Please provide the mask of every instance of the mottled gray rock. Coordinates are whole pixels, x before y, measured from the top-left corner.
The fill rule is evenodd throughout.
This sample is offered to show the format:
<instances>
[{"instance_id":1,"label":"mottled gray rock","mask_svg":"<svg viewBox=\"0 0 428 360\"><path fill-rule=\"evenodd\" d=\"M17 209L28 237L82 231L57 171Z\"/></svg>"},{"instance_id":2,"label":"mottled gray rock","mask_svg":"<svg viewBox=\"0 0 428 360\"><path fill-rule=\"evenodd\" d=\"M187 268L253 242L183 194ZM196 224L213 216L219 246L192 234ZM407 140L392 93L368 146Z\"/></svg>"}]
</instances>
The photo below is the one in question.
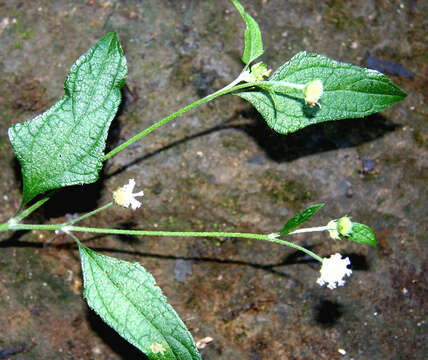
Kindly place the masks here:
<instances>
[{"instance_id":1,"label":"mottled gray rock","mask_svg":"<svg viewBox=\"0 0 428 360\"><path fill-rule=\"evenodd\" d=\"M326 234L299 235L290 240L306 244L323 257L339 251L352 259L354 273L345 286L332 292L315 284L320 266L296 256L292 249L250 240L149 238L79 235L88 246L113 256L139 262L151 272L196 339L211 336L214 340L202 350L204 359L423 359L425 350L427 281L426 277L428 160L426 126L427 116L426 67L428 2L329 1L325 2L267 0L241 1L261 25L266 53L261 59L274 69L301 50L317 52L341 61L364 65L366 51L376 58L398 63L415 74L413 79L392 75L392 80L410 95L404 101L372 117L320 124L285 137L272 132L249 105L230 95L180 117L108 161L98 184L63 191L27 221L35 222L64 222L67 213L83 213L111 200L111 191L134 177L144 190L143 207L134 212L114 207L85 223L90 226L176 230L220 230L267 233L280 230L287 218L311 204L325 202L325 208L310 221L315 226L346 214L376 230L378 248L330 240ZM168 114L227 84L239 74L244 25L229 1L192 1L44 0L26 1L4 0L0 2L0 155L2 169L0 217L5 220L13 215L19 205L20 176L6 135L9 125L32 118L50 106L63 94L63 81L72 63L108 31L117 31L130 66L124 103L112 127L108 145L110 149ZM138 359L140 355L90 312L82 299L79 257L68 237L38 231L1 235L0 254L0 324L5 324L0 341L0 351L24 347L13 359ZM174 280L174 267L181 258L193 261L192 275L183 283ZM361 177L361 159L375 159L375 166Z\"/></svg>"}]
</instances>

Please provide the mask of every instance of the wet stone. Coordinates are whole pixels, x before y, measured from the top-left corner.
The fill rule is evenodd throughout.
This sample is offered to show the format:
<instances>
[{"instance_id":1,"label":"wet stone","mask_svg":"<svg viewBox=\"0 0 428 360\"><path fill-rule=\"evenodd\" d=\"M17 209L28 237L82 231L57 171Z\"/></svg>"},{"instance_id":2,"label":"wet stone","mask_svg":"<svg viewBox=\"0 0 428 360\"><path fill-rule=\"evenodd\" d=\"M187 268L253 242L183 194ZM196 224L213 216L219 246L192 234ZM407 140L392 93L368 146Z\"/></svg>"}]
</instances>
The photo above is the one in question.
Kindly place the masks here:
<instances>
[{"instance_id":1,"label":"wet stone","mask_svg":"<svg viewBox=\"0 0 428 360\"><path fill-rule=\"evenodd\" d=\"M344 215L374 228L379 247L330 240L327 233L301 234L288 240L304 245L324 257L339 252L354 262L353 273L344 287L332 291L316 284L320 266L284 246L247 239L95 236L79 234L84 244L100 252L143 265L151 273L195 339L214 338L201 352L205 360L230 359L340 359L339 349L346 349L346 357L360 359L422 359L426 357L426 329L427 267L425 254L428 152L426 145L427 92L426 71L428 1L374 1L368 0L316 2L297 0L284 5L282 0L257 1L241 0L247 11L261 24L265 53L261 58L273 71L301 50L320 53L341 61L365 66L367 49L373 58L395 64L390 79L409 95L404 101L366 119L349 119L322 123L285 136L274 133L248 104L234 96L225 96L184 114L106 162L99 180L93 185L64 190L27 220L32 223L59 223L67 220L67 214L83 214L111 201L111 191L135 178L145 192L142 207L135 212L115 207L84 221L86 226L178 231L236 231L268 234L280 230L288 219L308 206L322 202L327 205L309 221L312 226L320 226ZM63 94L65 76L73 62L108 31L116 31L127 58L129 70L122 108L113 122L114 135L107 144L111 149L174 111L226 85L240 74L245 24L228 0L206 1L44 1L7 1L0 2L0 160L2 168L0 222L12 217L20 204L21 172L12 153L6 130L13 124L33 118L55 103ZM0 234L0 323L8 328L0 335L0 353L14 359L78 359L113 360L145 358L90 311L83 299L79 255L72 241L64 234L37 231Z\"/></svg>"}]
</instances>

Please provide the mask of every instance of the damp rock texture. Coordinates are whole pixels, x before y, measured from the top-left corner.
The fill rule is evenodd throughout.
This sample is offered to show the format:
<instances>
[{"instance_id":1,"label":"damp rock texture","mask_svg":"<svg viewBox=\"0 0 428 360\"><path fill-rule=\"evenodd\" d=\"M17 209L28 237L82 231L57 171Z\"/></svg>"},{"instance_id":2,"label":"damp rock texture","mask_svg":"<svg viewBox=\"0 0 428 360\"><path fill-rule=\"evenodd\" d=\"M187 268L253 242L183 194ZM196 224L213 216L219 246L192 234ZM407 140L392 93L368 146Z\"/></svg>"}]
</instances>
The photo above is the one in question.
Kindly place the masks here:
<instances>
[{"instance_id":1,"label":"damp rock texture","mask_svg":"<svg viewBox=\"0 0 428 360\"><path fill-rule=\"evenodd\" d=\"M372 117L319 124L287 136L275 134L249 105L235 96L226 96L179 117L106 162L99 182L89 186L64 189L28 220L34 223L60 222L111 201L111 191L134 178L144 191L143 206L135 212L115 207L85 222L89 226L160 230L229 231L269 233L280 230L286 220L298 211L321 201L327 204L309 223L315 227L346 214L372 227L377 234L378 248L328 239L327 234L300 235L290 239L324 256L339 252L351 258L353 274L345 286L333 291L316 284L320 266L292 249L253 240L151 238L79 235L88 246L111 256L141 263L153 276L196 339L213 338L201 351L204 359L423 359L426 350L427 246L427 195L428 179L427 122L427 25L428 2L422 1L324 1L241 0L245 7L261 25L265 50L262 60L274 70L300 50L320 53L340 61L366 66L366 61L382 68L409 96L403 101ZM0 186L0 221L7 221L19 207L21 182L20 172L7 137L8 126L35 117L62 96L65 76L73 62L107 32L116 31L128 59L129 73L121 108L111 127L107 148L113 148L166 115L227 84L240 73L244 27L239 14L228 1L44 0L25 1L0 0L0 160L3 171ZM36 231L0 234L0 358L20 359L145 359L90 311L83 300L79 257L73 242L65 235Z\"/></svg>"}]
</instances>

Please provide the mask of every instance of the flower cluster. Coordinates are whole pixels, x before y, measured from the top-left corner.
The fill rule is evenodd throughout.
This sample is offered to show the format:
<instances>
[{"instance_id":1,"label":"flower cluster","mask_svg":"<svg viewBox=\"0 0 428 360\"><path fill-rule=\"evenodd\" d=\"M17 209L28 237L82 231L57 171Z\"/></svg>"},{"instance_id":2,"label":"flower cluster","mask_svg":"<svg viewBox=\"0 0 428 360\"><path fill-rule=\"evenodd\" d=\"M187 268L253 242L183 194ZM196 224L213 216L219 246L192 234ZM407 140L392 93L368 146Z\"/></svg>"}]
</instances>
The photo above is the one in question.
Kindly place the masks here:
<instances>
[{"instance_id":1,"label":"flower cluster","mask_svg":"<svg viewBox=\"0 0 428 360\"><path fill-rule=\"evenodd\" d=\"M327 284L327 288L334 289L338 286L343 286L346 282L342 279L346 276L351 276L352 270L347 268L348 265L350 265L350 261L348 257L343 259L341 254L337 253L329 257L331 258L324 258L320 272L320 276L316 282L321 286Z\"/></svg>"}]
</instances>

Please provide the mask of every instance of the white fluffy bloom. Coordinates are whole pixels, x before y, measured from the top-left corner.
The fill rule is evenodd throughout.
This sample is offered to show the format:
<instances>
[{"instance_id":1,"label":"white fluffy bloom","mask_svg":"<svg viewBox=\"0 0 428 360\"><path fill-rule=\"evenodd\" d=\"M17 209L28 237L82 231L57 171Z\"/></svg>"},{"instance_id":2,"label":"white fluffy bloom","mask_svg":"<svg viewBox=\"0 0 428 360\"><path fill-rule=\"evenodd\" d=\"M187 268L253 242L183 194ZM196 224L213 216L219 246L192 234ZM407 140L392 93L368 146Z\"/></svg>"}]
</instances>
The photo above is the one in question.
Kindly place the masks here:
<instances>
[{"instance_id":1,"label":"white fluffy bloom","mask_svg":"<svg viewBox=\"0 0 428 360\"><path fill-rule=\"evenodd\" d=\"M117 204L124 207L129 208L129 205L134 210L141 206L141 202L135 199L138 196L143 196L145 192L141 191L133 194L133 192L135 185L135 179L130 179L127 185L122 186L113 192L113 198L116 203Z\"/></svg>"},{"instance_id":2,"label":"white fluffy bloom","mask_svg":"<svg viewBox=\"0 0 428 360\"><path fill-rule=\"evenodd\" d=\"M337 253L329 257L331 258L324 258L320 272L320 276L316 282L321 286L327 284L327 288L334 289L338 286L343 286L346 282L342 279L346 276L350 276L352 274L352 270L347 268L348 265L350 265L350 261L348 257L343 259L341 254Z\"/></svg>"}]
</instances>

